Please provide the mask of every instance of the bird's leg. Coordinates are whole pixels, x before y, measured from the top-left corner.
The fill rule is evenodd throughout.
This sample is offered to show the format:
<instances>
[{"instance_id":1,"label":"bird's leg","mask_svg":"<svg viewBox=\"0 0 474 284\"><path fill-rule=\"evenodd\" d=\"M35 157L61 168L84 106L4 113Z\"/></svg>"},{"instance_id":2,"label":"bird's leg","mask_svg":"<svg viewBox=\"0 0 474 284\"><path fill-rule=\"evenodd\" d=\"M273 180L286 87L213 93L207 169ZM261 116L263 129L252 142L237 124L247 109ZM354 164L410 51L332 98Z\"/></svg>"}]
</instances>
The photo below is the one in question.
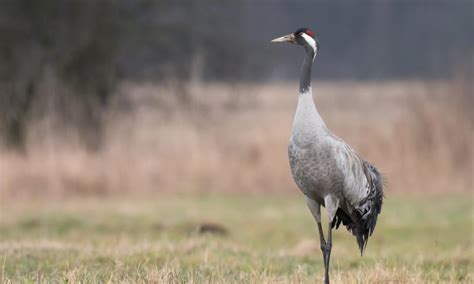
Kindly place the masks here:
<instances>
[{"instance_id":1,"label":"bird's leg","mask_svg":"<svg viewBox=\"0 0 474 284\"><path fill-rule=\"evenodd\" d=\"M325 197L325 205L328 215L329 220L328 229L328 237L324 250L325 260L324 258L325 264L325 284L329 284L329 271L330 259L332 244L332 225L334 221L335 223L335 218L339 204L339 199L333 196L329 195Z\"/></svg>"},{"instance_id":2,"label":"bird's leg","mask_svg":"<svg viewBox=\"0 0 474 284\"><path fill-rule=\"evenodd\" d=\"M325 247L323 252L324 256L325 270L325 284L329 284L329 268L330 258L332 247L332 222L330 222L328 228L328 239L326 243L325 242Z\"/></svg>"},{"instance_id":3,"label":"bird's leg","mask_svg":"<svg viewBox=\"0 0 474 284\"><path fill-rule=\"evenodd\" d=\"M324 267L327 272L326 257L326 244L327 246L324 236L324 234L320 220L319 222L317 222L319 234L321 251L322 251Z\"/></svg>"},{"instance_id":4,"label":"bird's leg","mask_svg":"<svg viewBox=\"0 0 474 284\"><path fill-rule=\"evenodd\" d=\"M306 196L305 198L308 206L316 222L317 222L320 241L321 250L323 255L323 261L325 269L326 270L327 270L326 263L326 243L323 230L322 227L321 222L320 203Z\"/></svg>"}]
</instances>

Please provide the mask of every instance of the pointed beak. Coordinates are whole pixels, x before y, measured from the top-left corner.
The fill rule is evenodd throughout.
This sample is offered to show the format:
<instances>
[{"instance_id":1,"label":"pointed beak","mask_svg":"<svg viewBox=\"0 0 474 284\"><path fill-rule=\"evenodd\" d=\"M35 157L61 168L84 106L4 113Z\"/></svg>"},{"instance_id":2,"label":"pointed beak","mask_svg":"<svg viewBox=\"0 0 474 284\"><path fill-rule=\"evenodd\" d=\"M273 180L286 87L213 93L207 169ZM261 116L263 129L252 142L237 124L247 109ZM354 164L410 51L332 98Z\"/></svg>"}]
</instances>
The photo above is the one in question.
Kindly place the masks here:
<instances>
[{"instance_id":1,"label":"pointed beak","mask_svg":"<svg viewBox=\"0 0 474 284\"><path fill-rule=\"evenodd\" d=\"M285 42L296 43L295 38L293 33L271 40L272 43L280 43Z\"/></svg>"}]
</instances>

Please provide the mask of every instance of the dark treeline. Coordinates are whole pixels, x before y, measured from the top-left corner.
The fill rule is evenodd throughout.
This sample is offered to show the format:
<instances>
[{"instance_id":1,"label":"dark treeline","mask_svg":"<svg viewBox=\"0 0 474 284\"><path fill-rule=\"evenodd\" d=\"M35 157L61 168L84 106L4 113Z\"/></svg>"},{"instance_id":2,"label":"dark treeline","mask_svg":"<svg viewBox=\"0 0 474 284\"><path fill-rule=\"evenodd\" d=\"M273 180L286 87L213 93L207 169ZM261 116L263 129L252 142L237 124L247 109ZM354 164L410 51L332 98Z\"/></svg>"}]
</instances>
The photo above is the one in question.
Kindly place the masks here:
<instances>
[{"instance_id":1,"label":"dark treeline","mask_svg":"<svg viewBox=\"0 0 474 284\"><path fill-rule=\"evenodd\" d=\"M185 94L184 84L190 80L233 81L255 81L296 79L302 55L289 47L275 48L268 43L270 39L304 26L314 27L322 46L314 76L325 79L445 78L459 67L471 71L474 42L473 22L474 0L433 0L335 1L253 0L231 1L205 0L198 1L148 0L98 0L94 1L64 0L2 0L0 4L0 132L8 145L21 146L25 138L25 128L28 123L46 113L55 115L63 121L65 127L74 127L80 130L85 143L93 148L100 144L102 110L109 104L117 82L124 79L176 82L177 94Z\"/></svg>"},{"instance_id":2,"label":"dark treeline","mask_svg":"<svg viewBox=\"0 0 474 284\"><path fill-rule=\"evenodd\" d=\"M118 6L112 1L69 1L51 0L45 1L23 0L1 1L0 14L0 130L6 144L21 148L25 140L26 125L34 119L39 119L46 115L52 115L65 122L61 127L74 127L80 131L85 143L91 147L99 146L102 129L101 111L106 106L113 92L117 77L116 67L118 44L122 39L122 29Z\"/></svg>"}]
</instances>

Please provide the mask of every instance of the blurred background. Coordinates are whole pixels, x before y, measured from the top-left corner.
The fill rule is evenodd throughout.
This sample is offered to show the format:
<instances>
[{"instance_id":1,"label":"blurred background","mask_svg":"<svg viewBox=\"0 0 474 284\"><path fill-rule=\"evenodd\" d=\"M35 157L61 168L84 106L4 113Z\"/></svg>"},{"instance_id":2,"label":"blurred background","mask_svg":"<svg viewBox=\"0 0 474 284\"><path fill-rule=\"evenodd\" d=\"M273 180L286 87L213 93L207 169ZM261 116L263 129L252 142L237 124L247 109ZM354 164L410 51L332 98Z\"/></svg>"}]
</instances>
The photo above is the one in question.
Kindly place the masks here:
<instances>
[{"instance_id":1,"label":"blurred background","mask_svg":"<svg viewBox=\"0 0 474 284\"><path fill-rule=\"evenodd\" d=\"M286 149L297 99L299 71L305 53L300 47L269 44L271 39L304 27L311 27L316 33L322 47L313 67L313 93L319 110L330 128L382 171L386 178L386 195L396 192L472 192L473 148L474 2L469 0L301 1L280 0L202 1L134 0L107 1L25 0L1 0L0 6L0 192L2 200L38 198L49 199L79 196L143 195L156 193L195 192L255 193L264 192L300 194L291 178Z\"/></svg>"},{"instance_id":2,"label":"blurred background","mask_svg":"<svg viewBox=\"0 0 474 284\"><path fill-rule=\"evenodd\" d=\"M114 0L0 0L0 283L316 283L322 280L323 266L315 224L290 174L287 146L297 101L300 70L305 51L294 45L272 45L269 40L308 26L316 32L321 48L313 67L313 94L317 107L329 128L384 173L384 207L363 259L351 234L342 227L334 233L331 279L336 283L472 283L474 278L473 181L474 151L474 0L242 0L238 1Z\"/></svg>"}]
</instances>

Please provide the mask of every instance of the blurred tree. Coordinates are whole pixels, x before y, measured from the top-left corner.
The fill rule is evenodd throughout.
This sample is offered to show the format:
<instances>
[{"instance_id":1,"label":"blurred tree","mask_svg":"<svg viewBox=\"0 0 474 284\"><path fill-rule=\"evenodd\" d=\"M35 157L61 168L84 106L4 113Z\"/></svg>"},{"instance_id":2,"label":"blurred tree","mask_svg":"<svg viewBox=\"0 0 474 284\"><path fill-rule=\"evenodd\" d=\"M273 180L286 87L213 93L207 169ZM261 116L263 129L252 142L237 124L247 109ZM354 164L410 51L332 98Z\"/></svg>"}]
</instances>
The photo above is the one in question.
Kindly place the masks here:
<instances>
[{"instance_id":1,"label":"blurred tree","mask_svg":"<svg viewBox=\"0 0 474 284\"><path fill-rule=\"evenodd\" d=\"M45 1L25 0L15 0L11 1L2 1L0 11L0 58L3 63L0 69L0 89L1 93L0 116L0 130L5 138L7 145L23 148L27 123L34 118L33 111L43 114L51 109L45 110L45 100L53 100L56 111L66 126L77 128L83 141L91 150L100 146L102 122L101 111L107 105L113 92L116 75L116 53L118 46L118 36L121 28L120 19L115 1L72 1L50 0ZM47 76L54 76L53 80L48 80ZM45 82L50 82L46 87Z\"/></svg>"},{"instance_id":2,"label":"blurred tree","mask_svg":"<svg viewBox=\"0 0 474 284\"><path fill-rule=\"evenodd\" d=\"M107 0L87 1L47 0L43 1L29 0L5 0L0 3L0 58L3 63L0 67L0 132L7 145L21 149L24 145L27 126L32 120L53 115L67 128L75 127L87 147L94 149L100 146L102 130L102 114L114 93L114 88L120 73L134 80L152 79L171 84L183 105L190 104L188 82L203 80L239 80L247 52L241 39L243 18L240 3L224 3L214 0L204 0L198 3L193 1Z\"/></svg>"}]
</instances>

